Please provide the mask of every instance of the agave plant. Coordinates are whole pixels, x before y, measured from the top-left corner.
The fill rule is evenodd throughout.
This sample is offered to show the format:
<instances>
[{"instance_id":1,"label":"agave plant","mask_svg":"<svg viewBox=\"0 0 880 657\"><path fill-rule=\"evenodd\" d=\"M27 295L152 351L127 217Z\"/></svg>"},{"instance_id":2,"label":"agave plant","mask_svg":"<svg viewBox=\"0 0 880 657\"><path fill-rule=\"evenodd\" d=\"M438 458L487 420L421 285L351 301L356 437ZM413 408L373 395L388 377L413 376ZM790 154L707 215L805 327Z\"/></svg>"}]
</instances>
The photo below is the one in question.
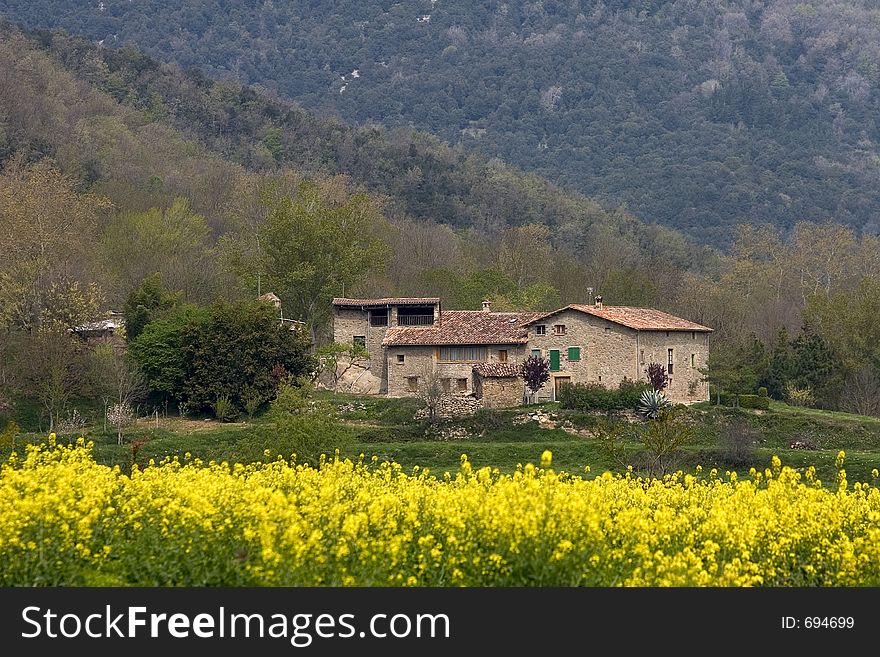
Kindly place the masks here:
<instances>
[{"instance_id":1,"label":"agave plant","mask_svg":"<svg viewBox=\"0 0 880 657\"><path fill-rule=\"evenodd\" d=\"M671 405L670 401L660 390L648 389L643 392L640 397L637 409L639 413L650 419L657 419L660 415L661 411Z\"/></svg>"}]
</instances>

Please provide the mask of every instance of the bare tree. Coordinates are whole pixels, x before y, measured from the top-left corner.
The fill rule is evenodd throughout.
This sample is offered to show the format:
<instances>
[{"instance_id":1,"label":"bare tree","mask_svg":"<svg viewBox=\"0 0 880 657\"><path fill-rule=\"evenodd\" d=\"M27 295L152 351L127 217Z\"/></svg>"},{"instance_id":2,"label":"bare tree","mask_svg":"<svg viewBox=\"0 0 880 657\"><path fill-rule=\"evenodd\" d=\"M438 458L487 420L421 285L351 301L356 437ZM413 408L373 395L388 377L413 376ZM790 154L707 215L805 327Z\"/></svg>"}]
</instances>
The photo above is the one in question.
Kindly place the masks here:
<instances>
[{"instance_id":1,"label":"bare tree","mask_svg":"<svg viewBox=\"0 0 880 657\"><path fill-rule=\"evenodd\" d=\"M91 356L92 389L103 404L104 411L105 431L111 404L122 409L129 408L145 397L148 391L145 379L138 367L125 355L109 344L97 345ZM118 423L111 423L119 429ZM120 417L125 414L115 413Z\"/></svg>"},{"instance_id":2,"label":"bare tree","mask_svg":"<svg viewBox=\"0 0 880 657\"><path fill-rule=\"evenodd\" d=\"M422 400L428 412L428 417L432 422L436 419L439 406L441 402L448 394L443 387L443 380L436 368L427 365L423 370L419 380L417 392L417 397Z\"/></svg>"},{"instance_id":3,"label":"bare tree","mask_svg":"<svg viewBox=\"0 0 880 657\"><path fill-rule=\"evenodd\" d=\"M844 409L861 415L880 416L880 376L875 368L866 365L847 375L845 393L842 401Z\"/></svg>"}]
</instances>

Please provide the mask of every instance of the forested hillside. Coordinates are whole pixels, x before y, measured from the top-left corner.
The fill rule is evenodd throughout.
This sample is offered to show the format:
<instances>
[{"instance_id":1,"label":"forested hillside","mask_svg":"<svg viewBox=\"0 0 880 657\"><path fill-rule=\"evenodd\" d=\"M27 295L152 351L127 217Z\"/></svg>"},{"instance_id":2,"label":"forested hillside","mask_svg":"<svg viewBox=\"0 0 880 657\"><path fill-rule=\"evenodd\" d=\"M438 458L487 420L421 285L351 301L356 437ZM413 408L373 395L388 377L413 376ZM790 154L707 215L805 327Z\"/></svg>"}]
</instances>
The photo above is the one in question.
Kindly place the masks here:
<instances>
[{"instance_id":1,"label":"forested hillside","mask_svg":"<svg viewBox=\"0 0 880 657\"><path fill-rule=\"evenodd\" d=\"M677 232L643 224L622 210L609 211L587 198L569 194L538 178L411 131L352 126L312 114L257 89L160 64L130 49L108 49L60 35L27 36L5 27L0 45L0 415L40 403L49 420L63 411L72 395L99 396L90 376L107 370L69 331L116 308L163 345L200 318L236 316L240 304L269 289L281 296L285 317L304 320L318 343L326 340L331 297L341 295L440 295L446 308L477 308L487 296L496 308L545 309L587 300L590 287L611 305L657 306L714 328L709 379L726 391L753 392L763 384L775 398L880 414L880 238L834 224L798 223L788 236L773 229L740 228L729 255L719 256L688 242ZM150 380L167 402L182 385L179 364ZM142 369L150 374L150 350L144 345Z\"/></svg>"},{"instance_id":2,"label":"forested hillside","mask_svg":"<svg viewBox=\"0 0 880 657\"><path fill-rule=\"evenodd\" d=\"M2 0L0 13L34 28L62 28L110 47L132 42L147 53L214 76L258 84L323 113L336 113L345 120L424 129L452 143L479 150L614 205L623 202L641 218L680 228L699 241L729 246L738 222L767 222L789 231L797 221L836 221L870 233L880 232L876 117L880 103L880 15L877 0L724 0L593 0L471 3L464 0L297 2L222 0L182 3L159 0L108 0L86 3L63 0ZM439 203L429 188L409 195L410 204L436 208L450 224L457 210ZM419 186L436 174L419 161L397 185ZM221 114L213 124L219 135L227 118ZM370 141L369 131L359 133L360 144ZM328 154L309 153L319 161Z\"/></svg>"}]
</instances>

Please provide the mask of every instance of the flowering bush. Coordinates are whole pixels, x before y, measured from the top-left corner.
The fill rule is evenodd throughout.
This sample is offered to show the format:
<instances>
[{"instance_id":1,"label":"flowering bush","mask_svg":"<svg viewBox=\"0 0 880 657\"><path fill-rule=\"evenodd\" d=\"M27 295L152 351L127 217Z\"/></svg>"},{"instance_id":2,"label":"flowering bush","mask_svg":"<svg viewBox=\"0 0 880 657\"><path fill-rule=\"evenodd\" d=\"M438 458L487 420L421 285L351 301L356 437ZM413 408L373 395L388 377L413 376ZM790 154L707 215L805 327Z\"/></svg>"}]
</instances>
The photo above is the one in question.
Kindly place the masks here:
<instances>
[{"instance_id":1,"label":"flowering bush","mask_svg":"<svg viewBox=\"0 0 880 657\"><path fill-rule=\"evenodd\" d=\"M86 444L66 448L49 442L0 467L0 499L5 500L0 522L0 586L63 585L184 585L621 586L880 585L880 491L870 484L847 484L840 455L840 475L832 488L823 487L810 468L803 476L774 460L770 468L741 479L734 473L673 474L657 480L607 474L589 480L553 472L551 453L542 454L540 469L530 464L507 476L486 468L475 470L464 455L458 474L436 478L425 470L406 473L397 464L328 459L317 469L281 461L243 466L172 459L127 474L95 463Z\"/></svg>"}]
</instances>

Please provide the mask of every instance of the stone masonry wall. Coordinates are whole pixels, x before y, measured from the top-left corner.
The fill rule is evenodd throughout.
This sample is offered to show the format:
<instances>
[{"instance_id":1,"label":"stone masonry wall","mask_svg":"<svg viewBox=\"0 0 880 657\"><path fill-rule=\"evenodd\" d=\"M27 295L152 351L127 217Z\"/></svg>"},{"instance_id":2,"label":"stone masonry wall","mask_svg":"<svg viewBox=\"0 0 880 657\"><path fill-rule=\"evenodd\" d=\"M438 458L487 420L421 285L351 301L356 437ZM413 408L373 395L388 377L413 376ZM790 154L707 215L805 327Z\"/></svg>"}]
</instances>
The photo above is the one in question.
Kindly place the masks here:
<instances>
[{"instance_id":1,"label":"stone masonry wall","mask_svg":"<svg viewBox=\"0 0 880 657\"><path fill-rule=\"evenodd\" d=\"M542 358L550 360L550 350L558 349L560 353L560 370L551 374L551 379L538 393L539 399L550 399L554 398L555 380L559 377L570 377L571 383L600 383L609 387L616 387L623 378L635 379L638 375L636 365L635 332L620 325L573 310L568 310L546 319L543 323L546 327L546 335L537 335L535 324L529 327L529 353L534 349L540 349ZM581 347L580 360L572 362L568 360L568 347ZM566 325L566 334L561 336L555 334L553 326L558 324Z\"/></svg>"},{"instance_id":2,"label":"stone masonry wall","mask_svg":"<svg viewBox=\"0 0 880 657\"><path fill-rule=\"evenodd\" d=\"M366 336L366 348L369 354L369 371L377 378L384 382L386 377L384 349L381 345L385 335L386 327L370 327L368 310L341 308L336 308L333 325L334 342L345 344L350 344L356 335Z\"/></svg>"},{"instance_id":3,"label":"stone masonry wall","mask_svg":"<svg viewBox=\"0 0 880 657\"><path fill-rule=\"evenodd\" d=\"M518 377L482 377L475 374L475 392L482 400L484 408L509 408L523 403L524 381Z\"/></svg>"},{"instance_id":4,"label":"stone masonry wall","mask_svg":"<svg viewBox=\"0 0 880 657\"><path fill-rule=\"evenodd\" d=\"M645 364L641 366L642 371L652 361L667 366L668 348L673 348L673 372L671 376L672 383L663 393L673 401L684 403L707 400L709 396L708 382L702 380L703 376L698 370L707 368L709 352L709 334L700 332L680 331L672 331L668 333L664 331L641 331L638 336L640 357L643 351Z\"/></svg>"},{"instance_id":5,"label":"stone masonry wall","mask_svg":"<svg viewBox=\"0 0 880 657\"><path fill-rule=\"evenodd\" d=\"M572 383L600 383L610 388L616 388L625 377L631 380L647 380L643 370L652 360L666 366L667 348L674 348L674 362L673 385L665 392L672 401L690 402L708 399L708 384L699 381L702 377L697 370L706 367L709 351L707 334L687 331L661 331L636 331L615 323L572 310L568 310L546 319L546 335L537 335L534 324L529 327L529 350L540 349L542 357L549 360L549 351L557 348L560 352L560 371L551 373L551 379L538 393L538 399L552 399L554 395L554 382L557 377L570 377ZM581 347L581 361L568 362L568 347ZM563 324L567 327L565 336L554 335L554 324ZM643 350L645 363L640 362ZM688 387L696 380L695 388ZM695 356L691 367L691 354Z\"/></svg>"},{"instance_id":6,"label":"stone masonry wall","mask_svg":"<svg viewBox=\"0 0 880 657\"><path fill-rule=\"evenodd\" d=\"M389 396L393 397L416 396L417 393L409 389L408 377L424 377L435 368L441 378L450 378L450 393L458 393L457 381L464 378L467 382L467 393L473 392L473 362L452 363L435 361L435 346L391 346L386 348L387 356L388 385L387 390ZM487 362L500 362L498 351L506 349L508 353L508 363L519 363L527 352L520 345L487 345ZM404 362L400 363L398 358L401 354L404 358Z\"/></svg>"},{"instance_id":7,"label":"stone masonry wall","mask_svg":"<svg viewBox=\"0 0 880 657\"><path fill-rule=\"evenodd\" d=\"M435 411L437 418L445 418L464 417L473 415L476 411L483 407L483 401L471 395L444 395L438 402ZM423 419L429 416L427 409L421 409L415 413L415 419Z\"/></svg>"}]
</instances>

